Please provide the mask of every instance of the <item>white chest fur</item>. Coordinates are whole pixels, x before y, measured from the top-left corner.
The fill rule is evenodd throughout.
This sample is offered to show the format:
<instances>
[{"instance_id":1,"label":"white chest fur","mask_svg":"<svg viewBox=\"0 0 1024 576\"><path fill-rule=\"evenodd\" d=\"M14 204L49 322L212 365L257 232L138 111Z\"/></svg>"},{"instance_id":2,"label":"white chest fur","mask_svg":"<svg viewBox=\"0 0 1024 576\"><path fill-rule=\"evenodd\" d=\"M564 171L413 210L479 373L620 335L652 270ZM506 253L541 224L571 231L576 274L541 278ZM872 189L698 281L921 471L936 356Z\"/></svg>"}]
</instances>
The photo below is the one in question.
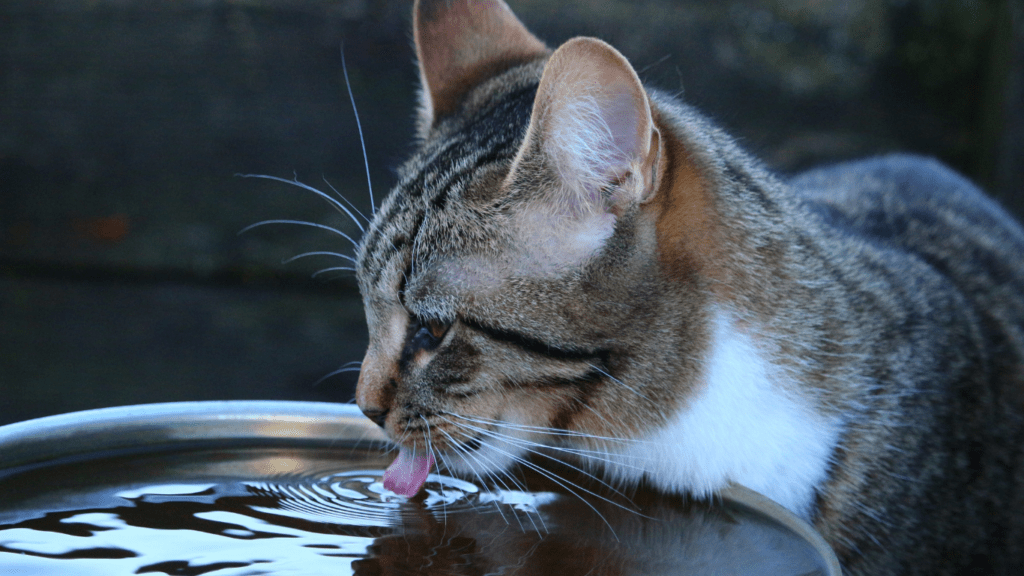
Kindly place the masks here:
<instances>
[{"instance_id":1,"label":"white chest fur","mask_svg":"<svg viewBox=\"0 0 1024 576\"><path fill-rule=\"evenodd\" d=\"M658 431L624 448L611 458L621 463L608 466L610 474L626 479L638 479L642 473L658 488L671 491L686 491L698 496L708 496L730 483L737 483L767 496L803 518L809 517L816 487L825 479L830 457L836 444L842 423L816 413L809 399L800 397L797 385L787 381L784 371L766 361L749 336L737 330L727 313L718 313L711 352L707 361L704 387Z\"/></svg>"}]
</instances>

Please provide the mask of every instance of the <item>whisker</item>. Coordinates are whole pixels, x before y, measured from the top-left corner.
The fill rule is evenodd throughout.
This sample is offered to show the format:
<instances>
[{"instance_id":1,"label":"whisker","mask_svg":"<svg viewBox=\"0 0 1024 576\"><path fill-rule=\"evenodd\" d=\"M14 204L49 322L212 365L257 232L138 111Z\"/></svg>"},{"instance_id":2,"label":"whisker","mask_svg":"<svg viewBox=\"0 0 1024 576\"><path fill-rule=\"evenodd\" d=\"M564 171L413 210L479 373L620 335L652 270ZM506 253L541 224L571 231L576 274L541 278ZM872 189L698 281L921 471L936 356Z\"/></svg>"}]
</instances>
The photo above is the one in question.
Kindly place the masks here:
<instances>
[{"instance_id":1,"label":"whisker","mask_svg":"<svg viewBox=\"0 0 1024 576\"><path fill-rule=\"evenodd\" d=\"M587 449L543 444L486 429L468 425L461 425L505 440L509 442L525 447L533 446L544 449L567 453L612 464L623 465L621 466L642 470L642 467L624 464L616 460L611 459L611 454L606 450L593 450ZM547 459L552 457L544 454L543 454ZM461 424L452 423L456 425Z\"/></svg>"},{"instance_id":2,"label":"whisker","mask_svg":"<svg viewBox=\"0 0 1024 576\"><path fill-rule=\"evenodd\" d=\"M611 427L612 425L604 414L601 413L588 403L581 402L577 399L573 399L573 401L580 405L581 405L592 413L607 426Z\"/></svg>"},{"instance_id":3,"label":"whisker","mask_svg":"<svg viewBox=\"0 0 1024 576\"><path fill-rule=\"evenodd\" d=\"M566 462L557 459L552 456L540 452L532 447L536 447L547 449L551 447L497 432L465 424L459 424L450 420L444 419L453 425L463 427L480 433L500 441L503 441L515 446L522 448L526 451L559 463L584 475L594 480L604 486L618 495L625 497L621 492L600 478L589 472ZM494 448L497 449L495 445L490 445ZM607 453L602 455L607 457Z\"/></svg>"},{"instance_id":4,"label":"whisker","mask_svg":"<svg viewBox=\"0 0 1024 576\"><path fill-rule=\"evenodd\" d=\"M610 453L606 451L580 449L537 444L545 450L550 450L570 454L593 461L603 462L625 468L629 468L640 471L647 470L642 466L628 464L612 458ZM540 452L534 452L546 458L554 459L554 457Z\"/></svg>"},{"instance_id":5,"label":"whisker","mask_svg":"<svg viewBox=\"0 0 1024 576\"><path fill-rule=\"evenodd\" d=\"M367 428L362 428L361 432L351 445L349 451L350 455L354 454L363 446L364 442L368 445L377 448L381 448L385 454L389 454L394 450L394 446L386 445L380 446L376 440L367 440L372 436L374 436L374 430ZM334 442L333 441L329 443L329 447L334 447Z\"/></svg>"},{"instance_id":6,"label":"whisker","mask_svg":"<svg viewBox=\"0 0 1024 576\"><path fill-rule=\"evenodd\" d=\"M493 424L499 425L510 429L542 433L547 435L558 436L594 438L599 438L588 434L561 429L513 423L501 420L477 417L475 418L452 412L445 412L443 413L457 418L484 425Z\"/></svg>"},{"instance_id":7,"label":"whisker","mask_svg":"<svg viewBox=\"0 0 1024 576\"><path fill-rule=\"evenodd\" d=\"M597 440L619 444L657 444L654 442L643 440L624 438L603 436L580 432L553 428L520 424L495 419L479 418L474 418L451 412L445 412L445 414L480 424L496 424L510 429L534 432L550 436L556 436L570 438L576 438L593 440Z\"/></svg>"},{"instance_id":8,"label":"whisker","mask_svg":"<svg viewBox=\"0 0 1024 576\"><path fill-rule=\"evenodd\" d=\"M437 452L434 448L431 440L430 423L426 417L421 414L418 416L425 424L426 428L425 439L427 446L428 455L432 456L435 462L439 459L436 456ZM444 519L444 533L442 534L442 538L446 535L447 527L447 519L446 496L444 490L444 484L440 482L440 486L442 509L442 515Z\"/></svg>"},{"instance_id":9,"label":"whisker","mask_svg":"<svg viewBox=\"0 0 1024 576\"><path fill-rule=\"evenodd\" d=\"M493 474L486 471L488 467L482 464L479 458L466 448L446 431L442 429L441 433L449 439L449 444L453 450L457 451L464 459L471 458L480 466L471 466L472 471L482 485L487 483L486 479L480 476L479 470L486 475L493 478ZM510 524L504 514L498 501L494 499L493 503L498 513L502 518L506 524Z\"/></svg>"},{"instance_id":10,"label":"whisker","mask_svg":"<svg viewBox=\"0 0 1024 576\"><path fill-rule=\"evenodd\" d=\"M235 175L244 178L258 178L270 180L296 186L300 188L311 192L323 198L339 211L344 213L349 216L362 233L365 229L352 212L344 205L336 199L325 193L313 187L301 182L296 178L290 180L271 175L255 174L237 174Z\"/></svg>"},{"instance_id":11,"label":"whisker","mask_svg":"<svg viewBox=\"0 0 1024 576\"><path fill-rule=\"evenodd\" d=\"M491 449L495 450L505 455L522 466L529 468L560 486L576 497L598 515L610 530L617 541L619 540L614 528L611 524L597 508L573 489L573 487L592 496L629 512L635 513L635 511L585 488L575 484L519 456L504 450L493 445L489 445Z\"/></svg>"},{"instance_id":12,"label":"whisker","mask_svg":"<svg viewBox=\"0 0 1024 576\"><path fill-rule=\"evenodd\" d=\"M365 214L361 212L355 204L342 194L322 175L322 178L324 182L340 199L346 203L362 218L368 223L371 222L369 218L365 216Z\"/></svg>"},{"instance_id":13,"label":"whisker","mask_svg":"<svg viewBox=\"0 0 1024 576\"><path fill-rule=\"evenodd\" d=\"M375 216L375 205L372 188L369 165L361 123L349 80L346 63L344 55L344 48L342 45L341 52L341 57L343 70L343 74L350 101L352 105L357 126L357 130L360 140L361 147L363 154L366 171L367 182L370 198L371 210L371 214Z\"/></svg>"},{"instance_id":14,"label":"whisker","mask_svg":"<svg viewBox=\"0 0 1024 576\"><path fill-rule=\"evenodd\" d=\"M453 469L449 460L444 452L436 449L434 449L435 458L439 469L443 466L447 470ZM445 517L445 535L447 531L447 515L446 504L443 510ZM479 478L479 475L476 476Z\"/></svg>"},{"instance_id":15,"label":"whisker","mask_svg":"<svg viewBox=\"0 0 1024 576\"><path fill-rule=\"evenodd\" d=\"M528 452L561 464L595 481L619 496L626 497L622 492L599 477L572 464L558 459L534 449L533 446L538 446L542 448L548 448L547 446L541 445L496 432L468 425L462 425L468 428L472 429L497 440L507 442L515 446L522 448ZM590 457L595 460L602 460L606 462L612 462L612 460ZM454 425L458 425L453 422L448 421Z\"/></svg>"},{"instance_id":16,"label":"whisker","mask_svg":"<svg viewBox=\"0 0 1024 576\"><path fill-rule=\"evenodd\" d=\"M350 241L356 247L358 247L358 243L348 235L334 228L321 224L310 222L295 220L280 219L276 220L266 220L247 226L237 233L240 235L253 229L259 227L272 224L289 224L313 227L325 230L341 236Z\"/></svg>"},{"instance_id":17,"label":"whisker","mask_svg":"<svg viewBox=\"0 0 1024 576\"><path fill-rule=\"evenodd\" d=\"M638 75L642 75L650 69L661 64L671 57L671 53L667 53L656 61L645 66L636 72Z\"/></svg>"},{"instance_id":18,"label":"whisker","mask_svg":"<svg viewBox=\"0 0 1024 576\"><path fill-rule=\"evenodd\" d=\"M515 491L501 478L506 478L519 492L528 493L529 491L524 483L514 477L511 471L502 469L495 466L493 460L489 460L480 455L480 458L487 460L491 465L489 468L494 470L488 474L507 491L511 492ZM525 510L526 515L533 527L535 532L540 534L541 530L534 519L534 515L527 510ZM539 512L536 516L540 520L544 534L550 533L542 516ZM513 508L513 513L520 525L521 529L525 531L517 513L517 509Z\"/></svg>"},{"instance_id":19,"label":"whisker","mask_svg":"<svg viewBox=\"0 0 1024 576\"><path fill-rule=\"evenodd\" d=\"M472 458L479 463L483 460L492 465L483 467L491 471L486 473L491 477L506 490L511 491L517 490L523 492L529 491L524 484L509 473L496 469L493 460L487 459L482 455L477 452L471 451L463 447L466 455ZM506 478L512 486L505 482L502 477Z\"/></svg>"},{"instance_id":20,"label":"whisker","mask_svg":"<svg viewBox=\"0 0 1024 576\"><path fill-rule=\"evenodd\" d=\"M350 372L357 372L362 368L358 367L343 367L333 371L323 376L313 383L311 387L316 387L326 380L332 377L343 373Z\"/></svg>"},{"instance_id":21,"label":"whisker","mask_svg":"<svg viewBox=\"0 0 1024 576\"><path fill-rule=\"evenodd\" d=\"M299 259L314 256L330 256L344 259L354 264L357 263L356 259L347 255L339 253L327 251L313 251L300 254L286 259L282 261L282 264L287 264Z\"/></svg>"},{"instance_id":22,"label":"whisker","mask_svg":"<svg viewBox=\"0 0 1024 576\"><path fill-rule=\"evenodd\" d=\"M344 367L334 371L330 373L330 375L343 373L348 372L357 372L361 370L361 367L357 366L352 367Z\"/></svg>"},{"instance_id":23,"label":"whisker","mask_svg":"<svg viewBox=\"0 0 1024 576\"><path fill-rule=\"evenodd\" d=\"M326 273L337 271L343 271L356 272L355 268L351 267L346 267L331 267L319 270L315 272L311 275L312 278L316 278Z\"/></svg>"},{"instance_id":24,"label":"whisker","mask_svg":"<svg viewBox=\"0 0 1024 576\"><path fill-rule=\"evenodd\" d=\"M492 478L494 483L499 484L505 491L510 492L518 491L524 493L528 491L512 474L504 470L496 469L493 465L493 461L482 457L482 455L477 459L478 463L481 459L492 465L486 467L493 470L485 473L488 477ZM519 525L521 531L526 532L525 528L517 512L523 511L537 534L543 533L548 535L549 531L541 514L533 514L526 510L519 510L513 507L511 513ZM496 507L500 510L503 501L498 499L493 500ZM539 527L534 517L535 515L540 521L541 525ZM508 480L512 484L512 488L507 484L503 478Z\"/></svg>"},{"instance_id":25,"label":"whisker","mask_svg":"<svg viewBox=\"0 0 1024 576\"><path fill-rule=\"evenodd\" d=\"M610 379L614 382L624 387L629 390L635 394L640 398L644 400L648 400L648 397L640 392L634 388L628 385L623 382L597 366L588 363L588 365Z\"/></svg>"}]
</instances>

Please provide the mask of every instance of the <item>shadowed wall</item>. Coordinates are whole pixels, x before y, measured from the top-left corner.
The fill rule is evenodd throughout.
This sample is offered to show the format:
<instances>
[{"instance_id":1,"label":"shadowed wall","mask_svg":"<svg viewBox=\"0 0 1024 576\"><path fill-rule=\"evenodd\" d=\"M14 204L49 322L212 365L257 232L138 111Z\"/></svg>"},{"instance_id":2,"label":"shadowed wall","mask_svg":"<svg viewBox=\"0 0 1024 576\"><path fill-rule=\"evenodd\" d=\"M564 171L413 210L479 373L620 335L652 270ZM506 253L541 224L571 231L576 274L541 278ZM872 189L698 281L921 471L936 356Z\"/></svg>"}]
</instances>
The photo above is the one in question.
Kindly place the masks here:
<instances>
[{"instance_id":1,"label":"shadowed wall","mask_svg":"<svg viewBox=\"0 0 1024 576\"><path fill-rule=\"evenodd\" d=\"M235 175L257 173L298 180L326 191L334 186L367 214L371 209L362 152L342 73L342 45L366 141L374 193L378 201L388 191L412 133L416 78L409 29L410 2L391 0L9 0L0 5L0 423L80 409L156 401L249 398L349 401L357 374L350 371L313 384L347 362L361 359L367 336L352 275L337 271L310 278L321 268L346 265L343 260L316 256L283 264L284 259L315 249L352 254L345 239L307 226L267 226L239 235L245 226L270 218L321 222L358 238L358 227L312 194L285 184ZM512 0L512 7L536 34L553 46L575 35L597 35L621 49L648 83L675 91L708 113L772 166L785 173L828 161L899 150L936 155L982 185L1019 216L1024 212L1024 10L1019 3L909 0L670 2Z\"/></svg>"}]
</instances>

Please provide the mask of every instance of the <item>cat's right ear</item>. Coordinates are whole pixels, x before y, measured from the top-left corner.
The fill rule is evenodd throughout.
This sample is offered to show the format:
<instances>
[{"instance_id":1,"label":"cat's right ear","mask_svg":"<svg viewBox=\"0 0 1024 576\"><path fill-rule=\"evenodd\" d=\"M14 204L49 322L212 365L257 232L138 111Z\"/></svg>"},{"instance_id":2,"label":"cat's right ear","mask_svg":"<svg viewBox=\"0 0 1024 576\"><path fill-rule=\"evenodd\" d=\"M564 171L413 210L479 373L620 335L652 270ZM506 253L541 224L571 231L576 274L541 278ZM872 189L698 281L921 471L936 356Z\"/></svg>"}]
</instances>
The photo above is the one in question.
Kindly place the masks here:
<instances>
[{"instance_id":1,"label":"cat's right ear","mask_svg":"<svg viewBox=\"0 0 1024 576\"><path fill-rule=\"evenodd\" d=\"M622 200L647 200L656 183L660 146L660 134L655 126L648 97L636 73L626 58L609 44L595 38L576 38L567 42L552 55L544 69L524 143L513 167L513 173L528 165L545 166L557 175L561 185L559 194L571 197L554 199L576 205L584 212L611 210ZM611 188L625 188L629 198L601 198Z\"/></svg>"},{"instance_id":2,"label":"cat's right ear","mask_svg":"<svg viewBox=\"0 0 1024 576\"><path fill-rule=\"evenodd\" d=\"M528 31L502 0L417 0L414 9L414 36L422 86L418 125L420 137L424 136L437 119L456 112L461 101L468 91L483 80L511 67L539 58L549 53L548 48Z\"/></svg>"},{"instance_id":3,"label":"cat's right ear","mask_svg":"<svg viewBox=\"0 0 1024 576\"><path fill-rule=\"evenodd\" d=\"M629 206L652 200L662 171L660 134L654 122L650 101L635 71L624 56L605 42L591 38L574 38L557 49L547 63L542 76L524 140L504 184L512 195L524 199L519 221L523 243L534 246L531 262L556 262L550 269L577 266L599 252L614 232L617 220Z\"/></svg>"}]
</instances>

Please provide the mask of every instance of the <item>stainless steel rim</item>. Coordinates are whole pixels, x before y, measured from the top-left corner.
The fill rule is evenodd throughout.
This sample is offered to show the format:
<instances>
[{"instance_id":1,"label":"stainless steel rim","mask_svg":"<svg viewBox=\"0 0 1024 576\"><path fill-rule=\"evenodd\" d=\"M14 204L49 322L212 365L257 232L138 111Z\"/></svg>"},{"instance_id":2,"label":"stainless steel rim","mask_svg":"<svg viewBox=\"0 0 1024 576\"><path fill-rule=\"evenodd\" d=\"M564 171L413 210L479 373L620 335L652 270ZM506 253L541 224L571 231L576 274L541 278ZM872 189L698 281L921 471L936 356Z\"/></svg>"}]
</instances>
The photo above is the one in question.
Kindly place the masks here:
<instances>
[{"instance_id":1,"label":"stainless steel rim","mask_svg":"<svg viewBox=\"0 0 1024 576\"><path fill-rule=\"evenodd\" d=\"M834 552L821 535L807 523L774 501L761 494L740 485L733 485L722 491L722 497L736 501L765 514L781 523L812 545L821 556L827 567L827 576L842 576L842 569Z\"/></svg>"},{"instance_id":2,"label":"stainless steel rim","mask_svg":"<svg viewBox=\"0 0 1024 576\"><path fill-rule=\"evenodd\" d=\"M20 469L67 459L86 459L99 454L137 450L141 452L203 444L300 445L310 446L355 444L384 447L388 442L382 430L364 417L355 405L311 402L265 401L205 401L153 404L106 408L47 417L0 427L0 475ZM818 551L828 568L828 576L841 576L842 572L835 554L821 536L808 524L765 496L735 484L722 492L721 497L743 504L780 522L812 545Z\"/></svg>"},{"instance_id":3,"label":"stainless steel rim","mask_svg":"<svg viewBox=\"0 0 1024 576\"><path fill-rule=\"evenodd\" d=\"M266 445L298 444L307 445L328 444L336 446L348 442L360 442L363 446L384 445L387 441L382 431L366 419L355 405L308 402L259 401L208 401L153 404L106 408L47 417L0 427L0 472L71 458L87 458L100 453L159 450L172 447L181 448L196 444L220 443Z\"/></svg>"}]
</instances>

